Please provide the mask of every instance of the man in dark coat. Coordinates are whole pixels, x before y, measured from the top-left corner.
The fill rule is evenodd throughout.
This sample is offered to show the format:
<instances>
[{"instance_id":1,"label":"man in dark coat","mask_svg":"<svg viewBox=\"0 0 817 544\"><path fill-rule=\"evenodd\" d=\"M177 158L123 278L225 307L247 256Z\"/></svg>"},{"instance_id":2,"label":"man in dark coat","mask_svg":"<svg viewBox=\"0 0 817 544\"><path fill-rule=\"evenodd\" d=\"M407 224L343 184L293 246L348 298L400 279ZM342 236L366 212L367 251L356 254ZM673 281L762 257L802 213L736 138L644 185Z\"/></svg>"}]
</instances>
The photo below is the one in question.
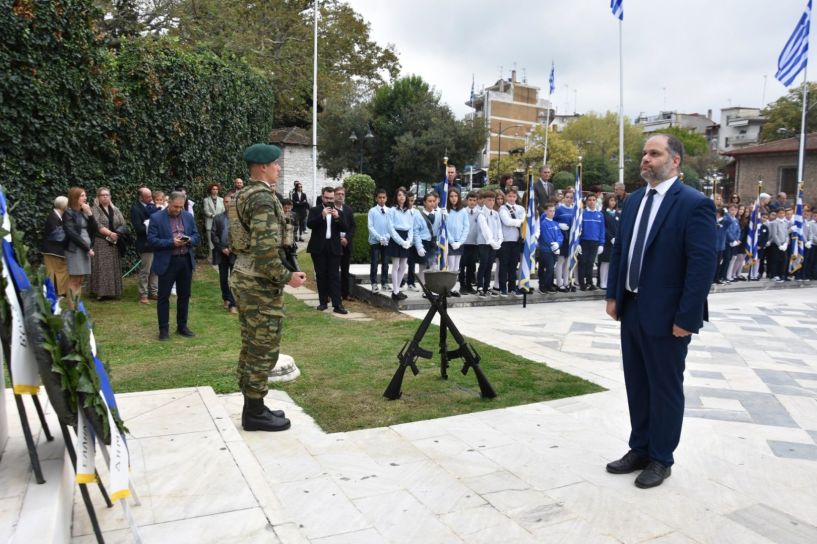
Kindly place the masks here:
<instances>
[{"instance_id":1,"label":"man in dark coat","mask_svg":"<svg viewBox=\"0 0 817 544\"><path fill-rule=\"evenodd\" d=\"M159 329L159 340L169 340L169 298L175 282L177 295L177 334L187 337L194 336L187 323L193 271L195 267L194 247L200 243L200 237L195 225L193 215L183 209L187 200L185 193L173 191L170 195L167 208L152 215L149 224L147 237L149 245L154 248L154 257L151 270L158 275L158 296L157 313Z\"/></svg>"},{"instance_id":2,"label":"man in dark coat","mask_svg":"<svg viewBox=\"0 0 817 544\"><path fill-rule=\"evenodd\" d=\"M335 313L344 314L349 313L342 305L339 274L342 249L340 238L340 234L348 230L345 217L335 208L333 187L324 187L321 194L321 202L310 210L307 220L307 225L311 232L311 236L307 248L313 260L319 294L319 304L316 308L320 311L325 310L330 299Z\"/></svg>"},{"instance_id":3,"label":"man in dark coat","mask_svg":"<svg viewBox=\"0 0 817 544\"><path fill-rule=\"evenodd\" d=\"M343 186L335 187L335 206L339 213L343 216L345 224L347 225L347 230L341 233L341 239L342 253L340 265L340 282L341 296L343 300L350 300L350 270L352 246L356 230L356 224L354 218L354 211L350 206L345 204L345 189Z\"/></svg>"},{"instance_id":4,"label":"man in dark coat","mask_svg":"<svg viewBox=\"0 0 817 544\"><path fill-rule=\"evenodd\" d=\"M213 247L212 261L214 265L218 266L221 292L224 304L224 308L234 314L238 313L235 300L229 286L229 277L232 271L236 256L231 252L229 244L229 219L227 211L231 203L234 192L230 191L223 197L224 213L219 214L214 217L211 232L211 240Z\"/></svg>"},{"instance_id":5,"label":"man in dark coat","mask_svg":"<svg viewBox=\"0 0 817 544\"><path fill-rule=\"evenodd\" d=\"M139 295L139 303L148 304L149 297L154 299L158 298L158 277L151 273L153 258L153 251L147 241L147 228L146 224L152 214L158 211L152 200L152 193L148 187L141 187L137 193L137 201L131 206L130 219L133 230L136 234L135 246L141 260L138 285Z\"/></svg>"},{"instance_id":6,"label":"man in dark coat","mask_svg":"<svg viewBox=\"0 0 817 544\"><path fill-rule=\"evenodd\" d=\"M659 134L648 139L644 146L640 176L649 183L628 197L622 212L618 234L611 258L607 290L607 314L620 322L623 365L631 425L628 454L606 466L609 473L621 474L642 470L634 483L641 488L655 487L670 477L674 451L679 443L684 409L683 373L690 337L700 330L706 317L706 302L715 265L715 211L713 202L677 179L683 157L683 145L675 136Z\"/></svg>"}]
</instances>

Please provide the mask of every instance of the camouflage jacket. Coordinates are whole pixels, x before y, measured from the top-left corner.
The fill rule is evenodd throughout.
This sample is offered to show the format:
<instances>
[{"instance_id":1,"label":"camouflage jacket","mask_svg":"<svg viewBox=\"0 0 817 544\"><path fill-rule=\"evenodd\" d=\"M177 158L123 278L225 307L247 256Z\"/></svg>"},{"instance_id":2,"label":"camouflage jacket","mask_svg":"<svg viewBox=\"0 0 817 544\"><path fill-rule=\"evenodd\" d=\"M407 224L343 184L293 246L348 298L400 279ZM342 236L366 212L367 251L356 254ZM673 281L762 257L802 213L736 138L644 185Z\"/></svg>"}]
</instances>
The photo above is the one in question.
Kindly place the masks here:
<instances>
[{"instance_id":1,"label":"camouflage jacket","mask_svg":"<svg viewBox=\"0 0 817 544\"><path fill-rule=\"evenodd\" d=\"M234 270L246 275L267 278L274 284L282 286L289 282L292 273L284 266L279 252L284 244L287 231L286 218L281 205L273 189L264 182L250 179L248 185L236 194L234 202L228 211L230 219L230 231L229 235L231 250L236 256Z\"/></svg>"}]
</instances>

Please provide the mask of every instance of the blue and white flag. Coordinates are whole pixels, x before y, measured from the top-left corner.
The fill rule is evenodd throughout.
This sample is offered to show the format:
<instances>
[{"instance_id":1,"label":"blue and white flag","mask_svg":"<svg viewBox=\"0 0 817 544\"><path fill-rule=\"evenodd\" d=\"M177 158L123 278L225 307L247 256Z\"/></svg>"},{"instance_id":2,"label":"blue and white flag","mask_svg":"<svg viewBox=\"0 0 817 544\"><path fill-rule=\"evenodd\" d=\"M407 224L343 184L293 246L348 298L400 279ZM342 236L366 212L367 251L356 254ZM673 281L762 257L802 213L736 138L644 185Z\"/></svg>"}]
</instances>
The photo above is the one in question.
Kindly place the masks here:
<instances>
[{"instance_id":1,"label":"blue and white flag","mask_svg":"<svg viewBox=\"0 0 817 544\"><path fill-rule=\"evenodd\" d=\"M574 219L569 234L568 265L568 279L565 280L566 284L572 284L573 274L577 264L582 230L583 216L582 186L581 171L581 164L576 169L575 192L574 200L575 204Z\"/></svg>"},{"instance_id":2,"label":"blue and white flag","mask_svg":"<svg viewBox=\"0 0 817 544\"><path fill-rule=\"evenodd\" d=\"M9 305L11 318L10 359L11 377L14 394L29 394L36 395L39 391L40 377L35 355L25 330L23 309L18 293L23 290L32 288L25 272L17 261L12 243L10 217L5 194L0 190L0 212L3 229L6 233L2 240L2 276L5 281L5 296Z\"/></svg>"},{"instance_id":3,"label":"blue and white flag","mask_svg":"<svg viewBox=\"0 0 817 544\"><path fill-rule=\"evenodd\" d=\"M758 236L760 225L760 199L758 195L755 201L752 210L747 231L745 246L745 253L744 262L750 266L755 264L758 259Z\"/></svg>"},{"instance_id":4,"label":"blue and white flag","mask_svg":"<svg viewBox=\"0 0 817 544\"><path fill-rule=\"evenodd\" d=\"M442 191L440 195L440 202L438 203L438 207L442 213L440 230L437 242L439 250L438 263L438 270L447 270L447 259L448 247L447 234L446 215L441 211L447 208L448 196L448 180L447 176L444 176L442 186Z\"/></svg>"},{"instance_id":5,"label":"blue and white flag","mask_svg":"<svg viewBox=\"0 0 817 544\"><path fill-rule=\"evenodd\" d=\"M550 70L549 81L549 95L553 94L555 90L555 65L552 61L551 72Z\"/></svg>"},{"instance_id":6,"label":"blue and white flag","mask_svg":"<svg viewBox=\"0 0 817 544\"><path fill-rule=\"evenodd\" d=\"M533 269L533 261L536 250L537 243L534 236L537 225L537 217L533 182L531 178L528 181L528 190L526 212L525 220L522 226L522 237L524 241L522 260L520 269L519 288L525 288L526 289L530 287L531 272Z\"/></svg>"},{"instance_id":7,"label":"blue and white flag","mask_svg":"<svg viewBox=\"0 0 817 544\"><path fill-rule=\"evenodd\" d=\"M803 214L803 191L801 186L798 191L798 195L796 203L795 213L793 219L792 230L790 236L790 240L792 251L788 269L790 275L796 272L802 267L804 258Z\"/></svg>"},{"instance_id":8,"label":"blue and white flag","mask_svg":"<svg viewBox=\"0 0 817 544\"><path fill-rule=\"evenodd\" d=\"M778 60L778 70L775 76L783 85L788 86L792 83L799 73L806 67L808 59L808 51L810 27L810 19L812 2L809 0L806 9L799 20L794 30L780 54Z\"/></svg>"},{"instance_id":9,"label":"blue and white flag","mask_svg":"<svg viewBox=\"0 0 817 544\"><path fill-rule=\"evenodd\" d=\"M611 0L610 4L611 10L614 16L623 21L623 0Z\"/></svg>"}]
</instances>

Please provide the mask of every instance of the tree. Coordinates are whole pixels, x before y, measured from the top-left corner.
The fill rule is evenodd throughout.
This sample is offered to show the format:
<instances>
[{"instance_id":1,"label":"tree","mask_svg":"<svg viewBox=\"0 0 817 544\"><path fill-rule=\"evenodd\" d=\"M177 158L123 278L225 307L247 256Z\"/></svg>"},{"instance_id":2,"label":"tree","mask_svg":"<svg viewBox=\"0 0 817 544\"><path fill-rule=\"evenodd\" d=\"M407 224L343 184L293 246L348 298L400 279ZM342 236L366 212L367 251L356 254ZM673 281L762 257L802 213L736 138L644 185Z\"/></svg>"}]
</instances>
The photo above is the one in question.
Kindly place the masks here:
<instances>
[{"instance_id":1,"label":"tree","mask_svg":"<svg viewBox=\"0 0 817 544\"><path fill-rule=\"evenodd\" d=\"M619 129L618 114L610 112L602 115L591 112L575 120L566 126L561 135L564 140L574 143L584 156L584 171L583 180L585 185L598 184L611 184L618 181ZM641 130L625 118L624 131L625 182L638 183L638 165L640 161L642 147L645 137Z\"/></svg>"},{"instance_id":2,"label":"tree","mask_svg":"<svg viewBox=\"0 0 817 544\"><path fill-rule=\"evenodd\" d=\"M275 76L276 126L308 126L311 121L312 95L313 21L312 0L262 0L255 2L236 0L177 0L170 14L174 24L165 29L189 47L206 47L221 55L234 55ZM318 87L321 107L343 89L345 83L354 80L370 92L399 73L399 62L391 46L383 48L369 39L369 24L347 4L339 0L325 0L320 3Z\"/></svg>"},{"instance_id":3,"label":"tree","mask_svg":"<svg viewBox=\"0 0 817 544\"><path fill-rule=\"evenodd\" d=\"M761 129L760 140L765 142L797 136L800 132L802 120L802 87L798 86L789 90L788 94L768 105L761 113L767 120ZM817 83L809 82L806 130L807 133L817 131L817 117L809 111L817 104Z\"/></svg>"},{"instance_id":4,"label":"tree","mask_svg":"<svg viewBox=\"0 0 817 544\"><path fill-rule=\"evenodd\" d=\"M676 136L682 143L687 157L700 156L710 153L710 148L709 143L704 135L700 134L689 129L678 127L671 127L661 131L661 133Z\"/></svg>"},{"instance_id":5,"label":"tree","mask_svg":"<svg viewBox=\"0 0 817 544\"><path fill-rule=\"evenodd\" d=\"M363 151L366 174L371 175L379 185L391 190L402 185L407 187L418 181L435 183L443 178L443 157L447 155L450 163L460 167L472 161L484 143L485 129L481 120L456 120L449 107L441 104L439 96L420 76L409 76L380 87L369 100L357 106L353 99L329 101L325 112L321 114L321 133L320 164L336 172L357 169L357 151L349 140L350 129L360 126L370 129L375 137Z\"/></svg>"}]
</instances>

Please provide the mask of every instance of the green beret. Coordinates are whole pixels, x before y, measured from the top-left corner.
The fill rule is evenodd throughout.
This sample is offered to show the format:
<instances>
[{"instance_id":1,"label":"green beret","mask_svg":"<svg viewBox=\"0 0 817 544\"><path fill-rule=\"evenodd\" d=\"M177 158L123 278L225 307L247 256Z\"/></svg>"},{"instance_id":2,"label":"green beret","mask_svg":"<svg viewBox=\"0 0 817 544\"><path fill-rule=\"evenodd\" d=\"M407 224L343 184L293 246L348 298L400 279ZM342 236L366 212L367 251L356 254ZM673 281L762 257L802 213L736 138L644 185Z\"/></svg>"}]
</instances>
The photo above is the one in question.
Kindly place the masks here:
<instances>
[{"instance_id":1,"label":"green beret","mask_svg":"<svg viewBox=\"0 0 817 544\"><path fill-rule=\"evenodd\" d=\"M250 146L244 151L243 158L247 163L260 164L267 164L275 161L281 156L281 149L274 145L257 143Z\"/></svg>"}]
</instances>

